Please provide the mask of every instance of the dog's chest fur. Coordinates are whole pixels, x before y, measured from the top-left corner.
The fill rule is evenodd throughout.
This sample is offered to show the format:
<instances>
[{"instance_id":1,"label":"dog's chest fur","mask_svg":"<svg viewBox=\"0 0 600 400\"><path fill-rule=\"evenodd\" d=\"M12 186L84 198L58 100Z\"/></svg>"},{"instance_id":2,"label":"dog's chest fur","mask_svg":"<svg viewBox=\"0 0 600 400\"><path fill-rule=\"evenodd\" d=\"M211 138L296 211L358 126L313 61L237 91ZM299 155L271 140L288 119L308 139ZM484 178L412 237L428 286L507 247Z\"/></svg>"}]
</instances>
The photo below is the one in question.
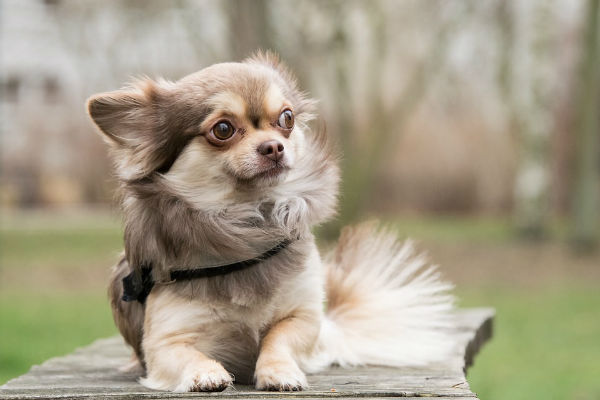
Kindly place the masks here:
<instances>
[{"instance_id":1,"label":"dog's chest fur","mask_svg":"<svg viewBox=\"0 0 600 400\"><path fill-rule=\"evenodd\" d=\"M149 331L167 329L173 332L190 332L199 350L222 363L226 369L235 375L238 382L249 382L252 378L261 340L268 329L295 310L299 304L310 309L321 308L324 296L321 260L312 238L295 243L278 255L246 271L228 276L156 286L148 298L145 328Z\"/></svg>"},{"instance_id":2,"label":"dog's chest fur","mask_svg":"<svg viewBox=\"0 0 600 400\"><path fill-rule=\"evenodd\" d=\"M307 265L316 250L313 236L310 236L295 240L278 254L246 269L229 274L207 278L189 280L165 285L185 299L201 301L207 303L222 304L227 307L256 308L265 308L279 297L281 291L297 284L301 276L307 272Z\"/></svg>"}]
</instances>

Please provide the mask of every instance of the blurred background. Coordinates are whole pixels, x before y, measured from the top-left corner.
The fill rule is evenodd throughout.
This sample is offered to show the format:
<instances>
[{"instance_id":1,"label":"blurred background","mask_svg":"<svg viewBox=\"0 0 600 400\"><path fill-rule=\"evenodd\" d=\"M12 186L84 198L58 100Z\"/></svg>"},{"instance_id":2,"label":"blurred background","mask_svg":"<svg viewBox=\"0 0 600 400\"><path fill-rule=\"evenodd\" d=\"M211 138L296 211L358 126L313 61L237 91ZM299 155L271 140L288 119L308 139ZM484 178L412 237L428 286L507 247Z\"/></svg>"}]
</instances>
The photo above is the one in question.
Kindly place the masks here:
<instances>
[{"instance_id":1,"label":"blurred background","mask_svg":"<svg viewBox=\"0 0 600 400\"><path fill-rule=\"evenodd\" d=\"M259 48L275 50L297 74L302 87L320 101L319 113L342 150L343 184L339 219L319 229L320 240L325 247L345 224L374 217L382 219L404 237L412 237L455 284L460 306L493 306L498 311L494 339L483 350L467 377L481 399L600 399L600 254L597 250L600 220L600 21L599 0L410 0L382 1L325 0L157 1L2 0L0 12L1 165L0 188L0 383L27 371L30 366L115 332L105 294L108 270L122 247L122 231L118 212L112 202L115 185L105 147L84 111L84 100L93 93L119 88L136 75L176 79L216 62L241 60Z\"/></svg>"}]
</instances>

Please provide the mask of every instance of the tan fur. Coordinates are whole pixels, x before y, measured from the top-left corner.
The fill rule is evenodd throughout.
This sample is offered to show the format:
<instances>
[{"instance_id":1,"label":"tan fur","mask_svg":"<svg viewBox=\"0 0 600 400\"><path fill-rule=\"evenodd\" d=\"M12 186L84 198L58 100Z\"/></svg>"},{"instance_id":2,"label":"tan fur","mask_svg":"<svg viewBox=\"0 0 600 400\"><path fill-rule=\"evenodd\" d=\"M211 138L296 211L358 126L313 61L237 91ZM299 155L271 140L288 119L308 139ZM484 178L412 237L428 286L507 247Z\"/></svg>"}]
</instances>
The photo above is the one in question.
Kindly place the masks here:
<instances>
[{"instance_id":1,"label":"tan fur","mask_svg":"<svg viewBox=\"0 0 600 400\"><path fill-rule=\"evenodd\" d=\"M326 291L327 295L327 303L329 308L338 310L341 308L356 309L362 300L359 296L363 293L357 290L352 284L353 282L343 278L349 273L345 269L348 265L343 262L343 258L345 254L350 254L360 247L361 242L369 240L371 238L376 227L376 223L370 222L354 226L348 226L343 229L334 252L330 255L328 265L326 282L329 284Z\"/></svg>"},{"instance_id":2,"label":"tan fur","mask_svg":"<svg viewBox=\"0 0 600 400\"><path fill-rule=\"evenodd\" d=\"M296 361L299 354L307 354L311 351L317 339L320 327L320 314L307 310L300 309L295 311L290 315L274 324L263 339L260 350L260 355L257 361L255 376L257 389L300 390L308 385L305 378Z\"/></svg>"}]
</instances>

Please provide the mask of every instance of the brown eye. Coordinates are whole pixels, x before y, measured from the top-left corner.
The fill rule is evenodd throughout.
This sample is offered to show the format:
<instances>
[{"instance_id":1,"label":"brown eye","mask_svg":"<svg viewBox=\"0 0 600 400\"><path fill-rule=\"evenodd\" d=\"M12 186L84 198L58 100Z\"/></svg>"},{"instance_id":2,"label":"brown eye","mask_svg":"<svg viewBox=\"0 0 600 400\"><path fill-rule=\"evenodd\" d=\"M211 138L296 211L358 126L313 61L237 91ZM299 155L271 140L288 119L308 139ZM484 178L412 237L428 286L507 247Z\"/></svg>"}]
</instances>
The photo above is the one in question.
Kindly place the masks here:
<instances>
[{"instance_id":1,"label":"brown eye","mask_svg":"<svg viewBox=\"0 0 600 400\"><path fill-rule=\"evenodd\" d=\"M288 109L285 109L280 115L278 121L278 125L282 128L288 130L292 129L294 125L294 116L292 111Z\"/></svg>"},{"instance_id":2,"label":"brown eye","mask_svg":"<svg viewBox=\"0 0 600 400\"><path fill-rule=\"evenodd\" d=\"M214 137L220 140L226 140L233 136L234 132L235 131L233 127L229 122L225 121L221 121L214 125L211 131Z\"/></svg>"}]
</instances>

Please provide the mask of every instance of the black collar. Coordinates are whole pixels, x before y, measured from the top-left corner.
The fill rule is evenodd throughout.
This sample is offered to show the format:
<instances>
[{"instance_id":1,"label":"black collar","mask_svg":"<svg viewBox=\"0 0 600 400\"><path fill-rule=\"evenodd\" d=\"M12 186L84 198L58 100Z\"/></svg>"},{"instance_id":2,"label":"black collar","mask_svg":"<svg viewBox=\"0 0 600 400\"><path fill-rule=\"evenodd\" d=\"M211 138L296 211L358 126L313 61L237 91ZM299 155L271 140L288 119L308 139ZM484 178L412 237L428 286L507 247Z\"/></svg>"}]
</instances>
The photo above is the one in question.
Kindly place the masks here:
<instances>
[{"instance_id":1,"label":"black collar","mask_svg":"<svg viewBox=\"0 0 600 400\"><path fill-rule=\"evenodd\" d=\"M276 255L291 244L292 240L286 239L281 242L276 246L255 258L221 266L211 267L203 267L188 269L177 269L170 272L171 281L183 281L206 278L225 275L246 269ZM122 300L127 302L138 301L143 304L151 291L155 283L152 277L152 265L143 265L140 269L135 269L122 279L123 289Z\"/></svg>"}]
</instances>

